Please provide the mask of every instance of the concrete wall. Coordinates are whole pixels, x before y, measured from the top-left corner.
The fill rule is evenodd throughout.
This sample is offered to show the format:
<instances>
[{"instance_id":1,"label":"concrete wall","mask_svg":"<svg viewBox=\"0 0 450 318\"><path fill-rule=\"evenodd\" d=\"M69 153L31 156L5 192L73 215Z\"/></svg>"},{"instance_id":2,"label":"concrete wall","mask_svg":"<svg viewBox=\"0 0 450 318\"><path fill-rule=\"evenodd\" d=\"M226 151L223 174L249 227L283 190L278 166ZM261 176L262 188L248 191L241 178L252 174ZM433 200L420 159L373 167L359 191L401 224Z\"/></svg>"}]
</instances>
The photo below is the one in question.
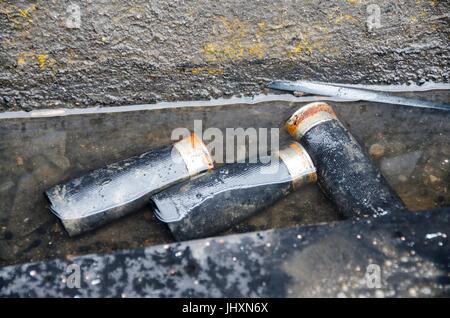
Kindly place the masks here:
<instances>
[{"instance_id":1,"label":"concrete wall","mask_svg":"<svg viewBox=\"0 0 450 318\"><path fill-rule=\"evenodd\" d=\"M446 0L369 0L263 0L243 1L239 0L157 1L153 0L73 1L0 1L0 111L38 108L81 107L138 103L150 103L162 100L204 99L241 94L252 94L264 91L263 85L272 79L310 79L349 82L375 83L422 82L426 80L450 82L449 23L450 2ZM369 30L367 20L375 11L370 11L372 2L380 8L381 27ZM77 20L77 7L81 18Z\"/></svg>"}]
</instances>

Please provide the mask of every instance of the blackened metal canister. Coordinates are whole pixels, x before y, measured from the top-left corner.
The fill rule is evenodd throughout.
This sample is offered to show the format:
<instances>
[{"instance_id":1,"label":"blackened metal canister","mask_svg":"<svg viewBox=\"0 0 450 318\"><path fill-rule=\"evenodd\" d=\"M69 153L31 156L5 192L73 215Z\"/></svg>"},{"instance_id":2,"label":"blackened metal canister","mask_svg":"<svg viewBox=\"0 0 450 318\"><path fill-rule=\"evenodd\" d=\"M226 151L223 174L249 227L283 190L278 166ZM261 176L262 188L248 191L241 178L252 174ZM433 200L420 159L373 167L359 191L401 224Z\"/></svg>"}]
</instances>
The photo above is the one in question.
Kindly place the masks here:
<instances>
[{"instance_id":1,"label":"blackened metal canister","mask_svg":"<svg viewBox=\"0 0 450 318\"><path fill-rule=\"evenodd\" d=\"M227 164L211 172L188 181L171 187L152 196L151 200L157 217L168 225L175 238L180 241L211 236L224 231L241 222L258 211L267 207L284 197L305 183L311 183L317 180L315 169L309 156L302 146L295 142L279 152L274 156L260 158L257 163L237 163Z\"/></svg>"},{"instance_id":2,"label":"blackened metal canister","mask_svg":"<svg viewBox=\"0 0 450 318\"><path fill-rule=\"evenodd\" d=\"M302 144L308 152L317 169L319 185L327 196L333 201L342 215L349 218L374 217L406 211L404 204L393 190L357 141L339 120L331 106L321 101L303 106L290 117L286 124L286 128L290 135Z\"/></svg>"},{"instance_id":3,"label":"blackened metal canister","mask_svg":"<svg viewBox=\"0 0 450 318\"><path fill-rule=\"evenodd\" d=\"M87 174L56 186L46 191L46 195L49 199L52 212L61 219L63 225L70 235L76 235L94 229L104 224L137 210L148 203L150 195L183 180L187 179L201 172L212 169L213 161L204 143L195 134L191 135L171 145L164 146L150 151L141 155L124 160L93 171Z\"/></svg>"}]
</instances>

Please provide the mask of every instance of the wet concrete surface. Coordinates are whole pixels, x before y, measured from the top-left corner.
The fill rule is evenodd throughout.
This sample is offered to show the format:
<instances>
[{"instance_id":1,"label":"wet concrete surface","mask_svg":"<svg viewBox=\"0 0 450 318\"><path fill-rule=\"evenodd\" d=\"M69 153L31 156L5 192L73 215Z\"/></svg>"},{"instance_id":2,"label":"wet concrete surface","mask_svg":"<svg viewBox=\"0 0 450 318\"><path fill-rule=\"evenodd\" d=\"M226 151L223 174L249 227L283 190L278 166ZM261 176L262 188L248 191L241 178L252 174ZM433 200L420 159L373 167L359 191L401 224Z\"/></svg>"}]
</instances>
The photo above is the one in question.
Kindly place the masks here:
<instances>
[{"instance_id":1,"label":"wet concrete surface","mask_svg":"<svg viewBox=\"0 0 450 318\"><path fill-rule=\"evenodd\" d=\"M173 238L165 225L156 220L149 208L145 209L86 235L69 238L56 218L49 210L43 192L51 186L112 162L145 152L153 148L169 143L172 130L178 127L193 128L194 119L203 119L203 128L216 127L220 129L242 127L280 127L291 114L304 103L296 102L274 101L251 104L214 105L214 100L208 107L174 107L115 113L88 114L57 117L0 119L0 235L0 265L14 264L146 246L172 242ZM389 182L410 210L416 211L450 205L450 195L448 187L450 183L450 114L442 111L416 109L407 107L361 102L343 103L331 102L343 122L375 160ZM338 220L337 213L316 186L310 185L290 195L273 206L227 232L236 233L334 221ZM413 94L435 100L450 101L450 91L432 91ZM280 143L288 142L291 138L281 129Z\"/></svg>"},{"instance_id":2,"label":"wet concrete surface","mask_svg":"<svg viewBox=\"0 0 450 318\"><path fill-rule=\"evenodd\" d=\"M238 0L160 1L155 0L85 1L77 7L70 1L35 1L13 0L0 2L0 110L23 110L118 105L215 98L236 95L251 95L264 92L264 84L273 79L306 79L353 83L422 83L429 80L448 83L450 79L449 22L450 2L445 0L430 0L376 1L380 14L380 26L369 30L367 23L373 11L373 0L276 0L242 1Z\"/></svg>"}]
</instances>

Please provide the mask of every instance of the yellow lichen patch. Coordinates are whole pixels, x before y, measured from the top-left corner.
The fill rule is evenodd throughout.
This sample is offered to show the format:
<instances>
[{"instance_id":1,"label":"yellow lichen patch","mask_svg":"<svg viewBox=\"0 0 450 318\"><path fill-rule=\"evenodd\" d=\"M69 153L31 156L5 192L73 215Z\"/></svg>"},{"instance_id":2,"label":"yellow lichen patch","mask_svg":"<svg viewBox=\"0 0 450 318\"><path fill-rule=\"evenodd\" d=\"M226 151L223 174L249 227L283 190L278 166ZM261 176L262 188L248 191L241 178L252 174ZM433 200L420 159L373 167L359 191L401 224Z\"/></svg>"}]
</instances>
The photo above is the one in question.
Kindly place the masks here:
<instances>
[{"instance_id":1,"label":"yellow lichen patch","mask_svg":"<svg viewBox=\"0 0 450 318\"><path fill-rule=\"evenodd\" d=\"M204 68L193 68L191 71L192 74L194 75L198 75L202 73L203 69Z\"/></svg>"},{"instance_id":2,"label":"yellow lichen patch","mask_svg":"<svg viewBox=\"0 0 450 318\"><path fill-rule=\"evenodd\" d=\"M321 51L321 43L318 41L312 41L308 39L304 38L299 41L297 41L295 45L287 49L287 53L288 57L294 57L302 55L312 55L313 51L317 50Z\"/></svg>"},{"instance_id":3,"label":"yellow lichen patch","mask_svg":"<svg viewBox=\"0 0 450 318\"><path fill-rule=\"evenodd\" d=\"M16 45L16 41L15 39L7 38L5 37L2 42L2 44L6 49L6 47L10 47Z\"/></svg>"},{"instance_id":4,"label":"yellow lichen patch","mask_svg":"<svg viewBox=\"0 0 450 318\"><path fill-rule=\"evenodd\" d=\"M26 64L26 61L24 57L23 56L19 56L17 60L17 64L18 66L22 66Z\"/></svg>"},{"instance_id":5,"label":"yellow lichen patch","mask_svg":"<svg viewBox=\"0 0 450 318\"><path fill-rule=\"evenodd\" d=\"M359 3L359 0L347 0L348 3L354 5Z\"/></svg>"},{"instance_id":6,"label":"yellow lichen patch","mask_svg":"<svg viewBox=\"0 0 450 318\"><path fill-rule=\"evenodd\" d=\"M21 67L25 65L31 60L33 60L33 59L35 55L33 51L29 51L31 52L21 52L17 54L17 61L16 59L17 66Z\"/></svg>"},{"instance_id":7,"label":"yellow lichen patch","mask_svg":"<svg viewBox=\"0 0 450 318\"><path fill-rule=\"evenodd\" d=\"M47 55L43 54L38 54L37 53L36 58L38 62L39 67L41 70L45 70L47 61Z\"/></svg>"},{"instance_id":8,"label":"yellow lichen patch","mask_svg":"<svg viewBox=\"0 0 450 318\"><path fill-rule=\"evenodd\" d=\"M260 59L264 58L265 52L266 52L265 45L261 43L257 43L252 45L235 41L227 43L223 43L223 45L219 45L214 43L210 43L206 44L203 48L203 54L207 60L207 61L212 62L230 60L235 60L233 61L241 60L245 58L256 58Z\"/></svg>"},{"instance_id":9,"label":"yellow lichen patch","mask_svg":"<svg viewBox=\"0 0 450 318\"><path fill-rule=\"evenodd\" d=\"M38 7L34 4L29 7L25 9L18 8L18 12L20 16L29 20L30 22L31 20L31 13L35 11L37 8Z\"/></svg>"},{"instance_id":10,"label":"yellow lichen patch","mask_svg":"<svg viewBox=\"0 0 450 318\"><path fill-rule=\"evenodd\" d=\"M196 67L191 69L191 73L194 75L198 75L204 73L206 73L210 75L220 75L224 73L223 68L219 68L203 67Z\"/></svg>"},{"instance_id":11,"label":"yellow lichen patch","mask_svg":"<svg viewBox=\"0 0 450 318\"><path fill-rule=\"evenodd\" d=\"M209 75L220 75L224 73L224 70L221 68L208 68L207 71Z\"/></svg>"},{"instance_id":12,"label":"yellow lichen patch","mask_svg":"<svg viewBox=\"0 0 450 318\"><path fill-rule=\"evenodd\" d=\"M263 59L266 51L265 45L261 43L258 43L254 45L249 47L248 50L248 54L259 59Z\"/></svg>"},{"instance_id":13,"label":"yellow lichen patch","mask_svg":"<svg viewBox=\"0 0 450 318\"><path fill-rule=\"evenodd\" d=\"M212 57L210 56L214 56L219 49L218 45L217 45L213 43L207 43L203 48L203 54Z\"/></svg>"},{"instance_id":14,"label":"yellow lichen patch","mask_svg":"<svg viewBox=\"0 0 450 318\"><path fill-rule=\"evenodd\" d=\"M306 52L311 53L312 51L311 46L310 48L309 43L302 41L294 45L292 48L288 49L288 56L290 57L301 54L301 53Z\"/></svg>"},{"instance_id":15,"label":"yellow lichen patch","mask_svg":"<svg viewBox=\"0 0 450 318\"><path fill-rule=\"evenodd\" d=\"M267 28L267 22L263 20L262 21L258 23L258 28L259 32L265 32Z\"/></svg>"},{"instance_id":16,"label":"yellow lichen patch","mask_svg":"<svg viewBox=\"0 0 450 318\"><path fill-rule=\"evenodd\" d=\"M136 6L138 7L132 7L128 9L128 12L133 14L144 13L145 13L145 8L141 6Z\"/></svg>"},{"instance_id":17,"label":"yellow lichen patch","mask_svg":"<svg viewBox=\"0 0 450 318\"><path fill-rule=\"evenodd\" d=\"M281 58L286 57L286 53L290 57L307 57L312 55L314 51L325 52L324 44L327 40L324 38L333 36L330 32L328 25L323 22L309 24L307 28L304 28L296 22L291 22L276 18L272 21L264 20L260 20L253 24L234 18L222 17L218 19L218 23L212 25L211 30L211 41L204 44L201 49L201 55L204 62L211 62L215 63L219 62L232 61L236 62L248 59ZM329 21L333 21L338 14L335 13ZM349 17L344 16L343 19L349 19Z\"/></svg>"},{"instance_id":18,"label":"yellow lichen patch","mask_svg":"<svg viewBox=\"0 0 450 318\"><path fill-rule=\"evenodd\" d=\"M29 14L28 10L24 9L19 9L19 15L25 18L29 18Z\"/></svg>"},{"instance_id":19,"label":"yellow lichen patch","mask_svg":"<svg viewBox=\"0 0 450 318\"><path fill-rule=\"evenodd\" d=\"M227 59L234 60L238 60L243 58L244 56L245 50L241 43L237 42L231 42L231 43L223 48L220 53Z\"/></svg>"},{"instance_id":20,"label":"yellow lichen patch","mask_svg":"<svg viewBox=\"0 0 450 318\"><path fill-rule=\"evenodd\" d=\"M439 30L440 28L440 24L438 23L431 23L429 26L430 30L434 32ZM450 38L449 39L450 41Z\"/></svg>"},{"instance_id":21,"label":"yellow lichen patch","mask_svg":"<svg viewBox=\"0 0 450 318\"><path fill-rule=\"evenodd\" d=\"M24 29L25 26L26 28L28 23L28 25L34 22L31 18L31 13L38 9L35 3L27 8L22 8L16 5L8 3L4 3L0 2L0 14L5 15L8 20L12 23L14 27L20 29ZM27 23L23 22L26 21Z\"/></svg>"},{"instance_id":22,"label":"yellow lichen patch","mask_svg":"<svg viewBox=\"0 0 450 318\"><path fill-rule=\"evenodd\" d=\"M351 15L347 14L342 14L337 17L336 16L335 23L338 24L342 24L344 22L350 21L354 19L355 18Z\"/></svg>"},{"instance_id":23,"label":"yellow lichen patch","mask_svg":"<svg viewBox=\"0 0 450 318\"><path fill-rule=\"evenodd\" d=\"M267 28L267 23L262 20L255 25L251 25L246 22L242 21L237 18L231 19L224 17L219 18L220 23L213 26L213 33L215 36L215 41L204 45L202 51L202 55L210 62L220 62L228 60L232 60L235 61L247 58L264 58L268 46L261 42L261 39L264 35Z\"/></svg>"},{"instance_id":24,"label":"yellow lichen patch","mask_svg":"<svg viewBox=\"0 0 450 318\"><path fill-rule=\"evenodd\" d=\"M231 37L240 38L244 37L245 36L249 33L249 25L245 22L241 21L239 18L229 19L223 16L219 18L223 26Z\"/></svg>"},{"instance_id":25,"label":"yellow lichen patch","mask_svg":"<svg viewBox=\"0 0 450 318\"><path fill-rule=\"evenodd\" d=\"M356 20L356 18L350 14L343 12L342 11L340 7L334 7L328 10L327 11L327 20L329 24L333 25L339 25L343 23L352 21L352 22Z\"/></svg>"}]
</instances>

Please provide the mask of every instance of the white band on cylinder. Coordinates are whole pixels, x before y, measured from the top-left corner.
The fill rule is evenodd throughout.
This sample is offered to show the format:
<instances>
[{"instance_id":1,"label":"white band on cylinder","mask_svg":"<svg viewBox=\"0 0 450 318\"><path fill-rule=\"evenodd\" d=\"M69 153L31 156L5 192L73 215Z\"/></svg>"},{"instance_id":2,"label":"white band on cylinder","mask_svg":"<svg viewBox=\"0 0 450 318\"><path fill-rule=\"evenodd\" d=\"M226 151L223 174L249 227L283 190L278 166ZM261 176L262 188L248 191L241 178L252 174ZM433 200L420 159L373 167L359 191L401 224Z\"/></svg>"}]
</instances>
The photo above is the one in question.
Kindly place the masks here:
<instances>
[{"instance_id":1,"label":"white band on cylinder","mask_svg":"<svg viewBox=\"0 0 450 318\"><path fill-rule=\"evenodd\" d=\"M295 189L301 185L308 183L313 183L317 181L316 169L309 155L303 147L298 143L294 142L289 145L290 146L280 151L279 152L279 156L286 166L292 178L292 182Z\"/></svg>"},{"instance_id":2,"label":"white band on cylinder","mask_svg":"<svg viewBox=\"0 0 450 318\"><path fill-rule=\"evenodd\" d=\"M200 138L193 132L189 137L183 139L174 144L174 146L177 150L185 163L190 176L193 176L199 173L213 168L213 161L211 156L206 146Z\"/></svg>"}]
</instances>

